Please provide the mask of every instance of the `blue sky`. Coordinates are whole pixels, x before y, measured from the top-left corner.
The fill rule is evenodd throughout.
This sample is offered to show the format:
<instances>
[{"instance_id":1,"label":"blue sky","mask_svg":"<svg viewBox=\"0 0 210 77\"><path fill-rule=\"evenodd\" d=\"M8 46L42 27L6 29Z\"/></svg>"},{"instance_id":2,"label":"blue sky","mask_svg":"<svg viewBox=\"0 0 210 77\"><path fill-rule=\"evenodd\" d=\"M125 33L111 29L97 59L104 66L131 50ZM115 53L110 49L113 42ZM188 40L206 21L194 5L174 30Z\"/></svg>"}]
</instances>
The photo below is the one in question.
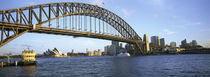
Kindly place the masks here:
<instances>
[{"instance_id":1,"label":"blue sky","mask_svg":"<svg viewBox=\"0 0 210 77\"><path fill-rule=\"evenodd\" d=\"M192 40L197 40L198 44L205 46L207 42L210 42L210 4L210 0L1 0L0 5L0 10L7 9L15 8L33 5L46 3L59 2L79 2L92 4L96 4L113 12L123 18L126 22L130 24L139 35L143 37L143 34L148 34L149 38L155 35L161 38L165 38L166 44L169 44L171 41L175 41L180 46L180 41L186 38L189 43ZM92 50L103 49L105 45L110 45L111 43L110 41L106 40L87 38L74 38L71 36L53 35L45 34L27 33L10 42L4 46L0 48L0 55L6 53L11 52L15 54L19 54L23 50L30 46L30 48L35 50L39 53L42 53L48 49L52 49L56 46L61 52L65 53L71 51L71 49L74 49L78 52L85 52L85 49L88 48ZM104 4L101 3L104 2Z\"/></svg>"}]
</instances>

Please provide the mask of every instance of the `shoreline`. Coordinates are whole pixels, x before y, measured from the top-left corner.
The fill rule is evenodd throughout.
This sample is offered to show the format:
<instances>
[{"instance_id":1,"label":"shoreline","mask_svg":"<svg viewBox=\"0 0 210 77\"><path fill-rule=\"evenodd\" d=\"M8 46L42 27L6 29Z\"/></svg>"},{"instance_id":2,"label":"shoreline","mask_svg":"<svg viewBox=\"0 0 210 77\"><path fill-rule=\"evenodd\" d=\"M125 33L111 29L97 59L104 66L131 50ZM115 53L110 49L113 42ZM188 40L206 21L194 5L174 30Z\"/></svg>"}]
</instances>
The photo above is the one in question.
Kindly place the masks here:
<instances>
[{"instance_id":1,"label":"shoreline","mask_svg":"<svg viewBox=\"0 0 210 77\"><path fill-rule=\"evenodd\" d=\"M169 55L184 54L210 54L210 49L193 49L191 50L186 50L179 52L175 53L163 52L154 52L148 55L145 56L161 55ZM81 56L83 55L77 56L61 56L55 57L57 56L51 56L37 55L36 58L50 58L48 57L52 58L56 58L71 57L90 57L88 56ZM10 59L21 59L22 58L21 55L14 55L10 56ZM0 63L2 59L7 59L7 56L0 56ZM105 56L109 56L107 55L102 55Z\"/></svg>"}]
</instances>

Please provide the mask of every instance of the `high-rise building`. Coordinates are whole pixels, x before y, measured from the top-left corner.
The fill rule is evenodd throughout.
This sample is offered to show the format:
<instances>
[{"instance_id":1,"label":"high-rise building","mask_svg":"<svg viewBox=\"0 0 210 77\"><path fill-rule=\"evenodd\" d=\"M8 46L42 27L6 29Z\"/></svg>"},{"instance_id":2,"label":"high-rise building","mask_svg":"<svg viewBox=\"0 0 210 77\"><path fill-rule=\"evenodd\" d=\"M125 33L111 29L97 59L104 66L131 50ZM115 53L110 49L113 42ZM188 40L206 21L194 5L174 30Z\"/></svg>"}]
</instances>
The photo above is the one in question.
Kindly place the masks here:
<instances>
[{"instance_id":1,"label":"high-rise building","mask_svg":"<svg viewBox=\"0 0 210 77\"><path fill-rule=\"evenodd\" d=\"M157 41L157 45L160 46L160 38L158 36Z\"/></svg>"},{"instance_id":2,"label":"high-rise building","mask_svg":"<svg viewBox=\"0 0 210 77\"><path fill-rule=\"evenodd\" d=\"M181 41L181 43L180 47L183 48L187 47L188 46L187 41L186 39L185 39Z\"/></svg>"},{"instance_id":3,"label":"high-rise building","mask_svg":"<svg viewBox=\"0 0 210 77\"><path fill-rule=\"evenodd\" d=\"M112 41L112 44L104 47L104 54L107 55L114 56L118 54L119 52L120 54L120 50L122 46L122 44L120 44L120 46L118 41Z\"/></svg>"},{"instance_id":4,"label":"high-rise building","mask_svg":"<svg viewBox=\"0 0 210 77\"><path fill-rule=\"evenodd\" d=\"M131 44L127 44L126 43L125 48L128 52L132 51L132 45Z\"/></svg>"},{"instance_id":5,"label":"high-rise building","mask_svg":"<svg viewBox=\"0 0 210 77\"><path fill-rule=\"evenodd\" d=\"M169 47L176 48L176 42L171 42L170 45L171 46Z\"/></svg>"},{"instance_id":6,"label":"high-rise building","mask_svg":"<svg viewBox=\"0 0 210 77\"><path fill-rule=\"evenodd\" d=\"M156 45L160 46L160 38L157 36L152 36L151 39L151 43Z\"/></svg>"},{"instance_id":7,"label":"high-rise building","mask_svg":"<svg viewBox=\"0 0 210 77\"><path fill-rule=\"evenodd\" d=\"M120 48L123 48L123 46L121 42L120 44Z\"/></svg>"},{"instance_id":8,"label":"high-rise building","mask_svg":"<svg viewBox=\"0 0 210 77\"><path fill-rule=\"evenodd\" d=\"M149 42L148 36L145 34L144 35L143 41L145 42L145 52L148 53L150 51Z\"/></svg>"},{"instance_id":9,"label":"high-rise building","mask_svg":"<svg viewBox=\"0 0 210 77\"><path fill-rule=\"evenodd\" d=\"M110 54L109 55L113 56L117 55L117 46L115 45L111 45L109 49Z\"/></svg>"},{"instance_id":10,"label":"high-rise building","mask_svg":"<svg viewBox=\"0 0 210 77\"><path fill-rule=\"evenodd\" d=\"M109 48L110 50L110 45L108 45L104 47L104 53L105 55L109 55L110 53Z\"/></svg>"},{"instance_id":11,"label":"high-rise building","mask_svg":"<svg viewBox=\"0 0 210 77\"><path fill-rule=\"evenodd\" d=\"M121 52L119 51L120 49L119 41L112 41L111 49L112 47L113 51L112 49L113 52L113 55L119 54Z\"/></svg>"},{"instance_id":12,"label":"high-rise building","mask_svg":"<svg viewBox=\"0 0 210 77\"><path fill-rule=\"evenodd\" d=\"M90 56L102 56L102 52L101 49L98 49L98 51L95 50L95 51L88 50L88 48L86 48L87 55Z\"/></svg>"},{"instance_id":13,"label":"high-rise building","mask_svg":"<svg viewBox=\"0 0 210 77\"><path fill-rule=\"evenodd\" d=\"M160 46L165 46L165 40L166 39L162 38L160 40Z\"/></svg>"},{"instance_id":14,"label":"high-rise building","mask_svg":"<svg viewBox=\"0 0 210 77\"><path fill-rule=\"evenodd\" d=\"M123 48L123 44L118 42L119 41L112 41L111 45L105 46L104 49L104 54L107 55L112 56L116 56L118 54L123 52L123 53L127 52L127 49ZM128 47L127 44L126 47ZM130 48L130 47L129 46L129 48Z\"/></svg>"},{"instance_id":15,"label":"high-rise building","mask_svg":"<svg viewBox=\"0 0 210 77\"><path fill-rule=\"evenodd\" d=\"M152 36L151 38L151 42L152 44L156 44L156 36Z\"/></svg>"},{"instance_id":16,"label":"high-rise building","mask_svg":"<svg viewBox=\"0 0 210 77\"><path fill-rule=\"evenodd\" d=\"M119 41L112 41L112 45L119 46Z\"/></svg>"},{"instance_id":17,"label":"high-rise building","mask_svg":"<svg viewBox=\"0 0 210 77\"><path fill-rule=\"evenodd\" d=\"M192 46L195 46L193 47L197 46L197 41L196 40L192 40Z\"/></svg>"}]
</instances>

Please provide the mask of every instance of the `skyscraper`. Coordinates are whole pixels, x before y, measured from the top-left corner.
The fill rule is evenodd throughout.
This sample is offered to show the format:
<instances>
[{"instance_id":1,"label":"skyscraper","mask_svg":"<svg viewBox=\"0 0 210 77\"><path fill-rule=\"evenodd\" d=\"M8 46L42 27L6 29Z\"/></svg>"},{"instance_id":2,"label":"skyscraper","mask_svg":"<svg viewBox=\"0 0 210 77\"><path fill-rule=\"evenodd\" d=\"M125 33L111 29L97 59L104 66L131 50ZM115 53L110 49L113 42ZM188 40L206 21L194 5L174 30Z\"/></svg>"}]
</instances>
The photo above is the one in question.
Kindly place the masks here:
<instances>
[{"instance_id":1,"label":"skyscraper","mask_svg":"<svg viewBox=\"0 0 210 77\"><path fill-rule=\"evenodd\" d=\"M156 45L160 46L160 38L157 36L152 36L151 39L151 43L152 43Z\"/></svg>"},{"instance_id":2,"label":"skyscraper","mask_svg":"<svg viewBox=\"0 0 210 77\"><path fill-rule=\"evenodd\" d=\"M171 42L170 45L171 46L169 47L176 48L176 42Z\"/></svg>"},{"instance_id":3,"label":"skyscraper","mask_svg":"<svg viewBox=\"0 0 210 77\"><path fill-rule=\"evenodd\" d=\"M104 54L106 55L110 55L110 51L109 48L110 50L110 45L108 45L104 47Z\"/></svg>"},{"instance_id":4,"label":"skyscraper","mask_svg":"<svg viewBox=\"0 0 210 77\"><path fill-rule=\"evenodd\" d=\"M180 47L183 48L187 47L188 46L187 41L186 39L185 39L181 41L181 43Z\"/></svg>"},{"instance_id":5,"label":"skyscraper","mask_svg":"<svg viewBox=\"0 0 210 77\"><path fill-rule=\"evenodd\" d=\"M165 40L166 39L162 38L160 40L160 46L165 46Z\"/></svg>"},{"instance_id":6,"label":"skyscraper","mask_svg":"<svg viewBox=\"0 0 210 77\"><path fill-rule=\"evenodd\" d=\"M145 33L144 36L143 40L145 43L145 51L147 54L150 50L148 37Z\"/></svg>"},{"instance_id":7,"label":"skyscraper","mask_svg":"<svg viewBox=\"0 0 210 77\"><path fill-rule=\"evenodd\" d=\"M112 45L110 47L110 55L116 55L121 52L118 51L120 50L119 41L112 41Z\"/></svg>"},{"instance_id":8,"label":"skyscraper","mask_svg":"<svg viewBox=\"0 0 210 77\"><path fill-rule=\"evenodd\" d=\"M112 41L112 45L119 46L119 42L117 41Z\"/></svg>"}]
</instances>

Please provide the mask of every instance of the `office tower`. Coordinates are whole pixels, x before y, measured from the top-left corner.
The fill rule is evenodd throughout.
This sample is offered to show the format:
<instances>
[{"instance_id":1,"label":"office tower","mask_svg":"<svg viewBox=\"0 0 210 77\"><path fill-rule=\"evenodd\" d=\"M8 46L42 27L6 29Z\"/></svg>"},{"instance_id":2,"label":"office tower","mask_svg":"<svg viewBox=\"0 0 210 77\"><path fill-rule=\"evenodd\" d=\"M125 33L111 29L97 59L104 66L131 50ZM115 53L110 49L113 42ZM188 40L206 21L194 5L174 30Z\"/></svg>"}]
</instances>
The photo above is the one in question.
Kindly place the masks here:
<instances>
[{"instance_id":1,"label":"office tower","mask_svg":"<svg viewBox=\"0 0 210 77\"><path fill-rule=\"evenodd\" d=\"M165 40L166 39L162 38L160 40L160 46L165 46Z\"/></svg>"},{"instance_id":2,"label":"office tower","mask_svg":"<svg viewBox=\"0 0 210 77\"><path fill-rule=\"evenodd\" d=\"M171 42L170 45L171 46L169 47L176 48L176 42Z\"/></svg>"},{"instance_id":3,"label":"office tower","mask_svg":"<svg viewBox=\"0 0 210 77\"><path fill-rule=\"evenodd\" d=\"M160 38L157 36L152 36L151 39L151 43L156 45L160 46Z\"/></svg>"}]
</instances>

